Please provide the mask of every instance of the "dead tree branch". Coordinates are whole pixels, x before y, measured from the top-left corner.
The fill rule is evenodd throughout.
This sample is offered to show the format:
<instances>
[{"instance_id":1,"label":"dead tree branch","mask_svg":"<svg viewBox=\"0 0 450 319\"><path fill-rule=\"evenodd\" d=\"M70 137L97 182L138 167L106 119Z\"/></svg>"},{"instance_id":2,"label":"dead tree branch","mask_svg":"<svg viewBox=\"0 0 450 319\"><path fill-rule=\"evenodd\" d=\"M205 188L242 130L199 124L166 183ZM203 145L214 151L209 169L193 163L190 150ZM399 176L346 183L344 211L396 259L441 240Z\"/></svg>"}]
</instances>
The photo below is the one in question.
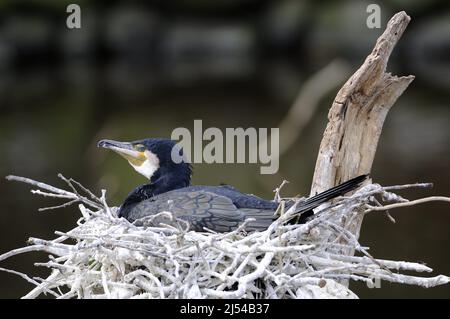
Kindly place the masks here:
<instances>
[{"instance_id":1,"label":"dead tree branch","mask_svg":"<svg viewBox=\"0 0 450 319\"><path fill-rule=\"evenodd\" d=\"M386 115L397 99L414 79L413 75L397 77L386 72L386 68L391 52L408 25L410 18L405 12L399 12L391 18L384 33L379 37L372 52L366 59L362 65L350 78L339 91L328 114L328 123L322 139L312 182L311 195L315 194L330 188L353 177L371 172L379 138L381 134ZM363 217L362 213L353 218L341 221L339 224L358 238ZM352 255L353 250L346 253Z\"/></svg>"}]
</instances>

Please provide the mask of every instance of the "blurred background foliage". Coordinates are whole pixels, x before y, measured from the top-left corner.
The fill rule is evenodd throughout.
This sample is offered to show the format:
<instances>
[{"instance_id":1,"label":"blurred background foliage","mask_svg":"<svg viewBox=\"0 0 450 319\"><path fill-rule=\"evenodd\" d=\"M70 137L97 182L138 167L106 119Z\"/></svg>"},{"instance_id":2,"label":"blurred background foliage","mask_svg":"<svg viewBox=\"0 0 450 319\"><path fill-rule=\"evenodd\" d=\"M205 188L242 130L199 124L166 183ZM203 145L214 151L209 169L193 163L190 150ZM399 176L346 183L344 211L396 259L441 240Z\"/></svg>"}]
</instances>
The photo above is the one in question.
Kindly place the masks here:
<instances>
[{"instance_id":1,"label":"blurred background foliage","mask_svg":"<svg viewBox=\"0 0 450 319\"><path fill-rule=\"evenodd\" d=\"M450 10L448 0L394 0L378 2L382 10L382 29L368 29L366 7L375 1L284 1L277 0L77 1L82 11L82 29L67 30L65 7L73 1L51 0L2 0L0 4L0 232L0 254L23 245L29 236L51 238L54 231L71 229L80 215L75 207L52 212L38 213L37 207L56 204L52 201L31 195L27 186L6 182L2 177L8 174L20 175L62 186L56 176L58 172L74 178L98 193L103 188L107 189L110 203L118 206L130 190L146 181L118 157L95 147L100 138L127 140L160 136L169 137L173 129L179 127L193 128L193 119L203 119L203 127L276 127L290 107L303 83L313 74L337 58L349 63L353 71L361 64L388 20L396 11L405 10L413 19L390 61L389 69L396 74L415 74L416 79L396 104L387 119L372 172L375 182L387 185L423 181L436 183L432 191L408 191L404 196L415 197L435 194L450 195ZM450 275L450 223L449 206L443 203L432 203L392 212L398 223L392 225L383 214L369 214L363 225L361 240L376 257L425 262L437 272ZM295 143L282 157L279 174L260 176L258 164L195 164L194 184L230 183L245 192L271 198L273 189L285 178L291 182L284 189L284 195L307 194L328 110L337 90L320 102L320 109ZM450 297L450 286L425 289L382 283L381 289L370 289L360 284L353 284L355 291L363 298L388 297ZM12 274L0 273L0 297L19 297L32 287ZM0 265L44 277L48 270L32 267L33 262L47 258L40 255L26 255L4 262Z\"/></svg>"}]
</instances>

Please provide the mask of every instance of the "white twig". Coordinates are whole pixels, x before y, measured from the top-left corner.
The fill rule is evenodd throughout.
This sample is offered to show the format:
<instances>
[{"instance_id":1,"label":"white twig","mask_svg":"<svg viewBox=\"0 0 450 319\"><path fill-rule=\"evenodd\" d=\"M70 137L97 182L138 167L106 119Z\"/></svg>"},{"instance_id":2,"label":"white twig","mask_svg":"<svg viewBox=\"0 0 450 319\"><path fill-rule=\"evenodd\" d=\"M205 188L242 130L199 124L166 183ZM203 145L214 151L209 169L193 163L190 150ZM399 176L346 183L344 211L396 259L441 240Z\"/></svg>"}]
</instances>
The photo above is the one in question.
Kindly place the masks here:
<instances>
[{"instance_id":1,"label":"white twig","mask_svg":"<svg viewBox=\"0 0 450 319\"><path fill-rule=\"evenodd\" d=\"M369 206L368 210L371 211L384 211L396 208L407 207L428 202L437 201L439 201L450 202L450 197L436 196L430 196L432 197L428 197L406 202L397 203L389 205L374 207L376 206Z\"/></svg>"},{"instance_id":2,"label":"white twig","mask_svg":"<svg viewBox=\"0 0 450 319\"><path fill-rule=\"evenodd\" d=\"M294 208L283 211L267 230L260 232L246 233L245 228L251 218L230 233L200 232L189 231L186 221L180 221L169 212L162 212L146 218L140 223L131 223L116 216L116 209L107 205L106 192L99 198L73 180L61 177L73 192L63 190L25 178L9 177L41 188L40 195L70 199L68 203L51 208L65 207L76 202L81 202L92 207L91 202L100 207L95 211L91 211L82 204L78 205L81 216L75 228L66 232L54 231L57 237L52 240L29 238L30 246L13 250L0 256L0 262L19 254L35 251L45 252L51 255L48 261L34 264L53 270L47 279L31 278L27 275L13 270L0 269L20 276L36 287L22 298L35 298L47 293L57 298L343 298L356 298L355 294L339 282L343 280L361 281L371 285L377 279L404 284L431 287L448 283L450 278L445 276L425 277L399 273L404 271L428 274L433 269L422 264L409 262L378 259L368 253L368 248L360 245L356 236L339 223L344 217L349 223L360 214L408 206L435 200L450 201L447 197L431 197L410 201L390 191L413 187L425 187L429 184L419 184L385 187L375 184L367 185L349 197L342 197L326 207L318 209L313 218L304 224L287 224L296 217ZM364 256L349 256L341 252L346 248L358 251ZM162 218L171 224L154 226L153 221ZM90 199L80 195L75 187L80 188ZM375 200L375 196L379 197L382 201Z\"/></svg>"}]
</instances>

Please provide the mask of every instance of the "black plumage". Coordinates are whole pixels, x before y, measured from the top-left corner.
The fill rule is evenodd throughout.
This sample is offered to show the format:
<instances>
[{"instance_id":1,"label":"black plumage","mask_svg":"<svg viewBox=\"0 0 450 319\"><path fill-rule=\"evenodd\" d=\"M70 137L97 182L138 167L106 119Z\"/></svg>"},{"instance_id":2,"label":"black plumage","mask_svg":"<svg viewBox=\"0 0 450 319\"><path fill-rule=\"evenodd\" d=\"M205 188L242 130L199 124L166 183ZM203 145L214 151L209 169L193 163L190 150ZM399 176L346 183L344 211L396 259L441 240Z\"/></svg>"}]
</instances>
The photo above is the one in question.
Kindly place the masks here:
<instances>
[{"instance_id":1,"label":"black plumage","mask_svg":"<svg viewBox=\"0 0 450 319\"><path fill-rule=\"evenodd\" d=\"M121 154L121 148L134 151L127 151L126 157L130 162L130 153L145 162L144 157L138 157L144 154L152 159L154 154L157 158L157 167L153 168L154 172L150 177L150 183L138 187L129 194L120 208L119 215L133 222L147 221L151 220L151 224L168 223L176 223L163 215L153 216L164 211L173 213L175 217L187 221L191 230L204 231L205 227L211 230L219 232L228 232L234 230L248 218L254 218L246 226L246 231L263 231L274 221L278 203L251 195L245 194L228 185L216 186L190 186L191 166L185 162L177 163L173 162L170 155L175 142L167 139L146 139L138 141L126 143L104 140L99 142L99 146L110 148ZM362 175L314 196L296 203L289 200L286 204L286 208L296 205L295 210L300 218L300 222L304 222L306 218L312 215L312 210L322 204L357 188L366 180L367 175ZM139 164L131 159L130 165ZM142 163L136 170L141 171ZM140 152L145 148L145 152Z\"/></svg>"}]
</instances>

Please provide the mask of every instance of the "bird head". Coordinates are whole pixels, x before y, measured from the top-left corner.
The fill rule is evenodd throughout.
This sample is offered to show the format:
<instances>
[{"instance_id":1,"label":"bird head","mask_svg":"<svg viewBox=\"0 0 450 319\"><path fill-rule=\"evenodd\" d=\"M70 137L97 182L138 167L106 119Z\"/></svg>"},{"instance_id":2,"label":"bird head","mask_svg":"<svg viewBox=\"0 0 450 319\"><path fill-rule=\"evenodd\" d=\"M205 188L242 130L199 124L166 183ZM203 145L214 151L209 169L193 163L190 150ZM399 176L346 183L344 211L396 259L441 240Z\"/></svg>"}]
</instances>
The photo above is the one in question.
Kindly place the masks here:
<instances>
[{"instance_id":1,"label":"bird head","mask_svg":"<svg viewBox=\"0 0 450 319\"><path fill-rule=\"evenodd\" d=\"M134 169L139 173L152 181L152 182L164 174L173 175L187 175L186 178L190 179L190 174L191 172L190 165L184 162L178 163L174 162L172 158L172 152L174 147L177 147L178 154L182 154L182 148L174 141L169 139L159 138L149 138L130 142L122 142L110 140L103 140L99 141L97 146L112 150L125 158Z\"/></svg>"}]
</instances>

